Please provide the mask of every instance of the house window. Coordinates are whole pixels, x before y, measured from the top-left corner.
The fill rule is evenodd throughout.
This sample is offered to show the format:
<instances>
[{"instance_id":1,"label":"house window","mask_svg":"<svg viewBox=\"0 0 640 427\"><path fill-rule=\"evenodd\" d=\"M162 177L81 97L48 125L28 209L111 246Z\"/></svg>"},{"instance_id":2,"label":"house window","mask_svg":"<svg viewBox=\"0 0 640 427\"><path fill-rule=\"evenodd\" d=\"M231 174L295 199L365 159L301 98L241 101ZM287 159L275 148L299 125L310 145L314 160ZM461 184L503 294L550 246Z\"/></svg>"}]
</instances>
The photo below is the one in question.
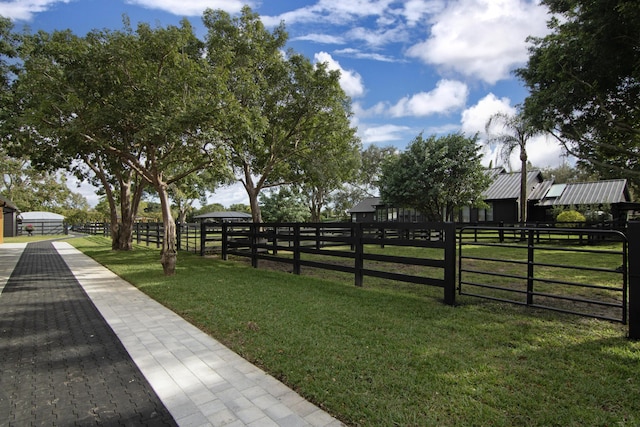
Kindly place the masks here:
<instances>
[{"instance_id":1,"label":"house window","mask_svg":"<svg viewBox=\"0 0 640 427\"><path fill-rule=\"evenodd\" d=\"M488 202L489 206L486 210L486 221L491 222L493 222L493 204Z\"/></svg>"},{"instance_id":2,"label":"house window","mask_svg":"<svg viewBox=\"0 0 640 427\"><path fill-rule=\"evenodd\" d=\"M461 219L463 223L468 223L471 221L470 218L470 213L471 211L469 206L464 206L463 208L462 206L461 213L462 217Z\"/></svg>"}]
</instances>

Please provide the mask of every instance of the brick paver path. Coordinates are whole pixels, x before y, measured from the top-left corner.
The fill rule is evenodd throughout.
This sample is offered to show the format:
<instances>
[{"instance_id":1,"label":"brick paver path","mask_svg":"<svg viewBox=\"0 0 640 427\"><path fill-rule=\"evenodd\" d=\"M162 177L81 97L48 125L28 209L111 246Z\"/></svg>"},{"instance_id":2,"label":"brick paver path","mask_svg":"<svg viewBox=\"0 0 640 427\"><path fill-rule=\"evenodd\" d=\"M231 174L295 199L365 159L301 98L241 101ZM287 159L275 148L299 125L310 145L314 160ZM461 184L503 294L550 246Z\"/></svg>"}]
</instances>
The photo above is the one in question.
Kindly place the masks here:
<instances>
[{"instance_id":1,"label":"brick paver path","mask_svg":"<svg viewBox=\"0 0 640 427\"><path fill-rule=\"evenodd\" d=\"M67 266L50 242L29 243L0 295L0 425L15 426L45 425L50 426L98 425L113 426L175 426L176 423L131 359L121 343L96 309Z\"/></svg>"}]
</instances>

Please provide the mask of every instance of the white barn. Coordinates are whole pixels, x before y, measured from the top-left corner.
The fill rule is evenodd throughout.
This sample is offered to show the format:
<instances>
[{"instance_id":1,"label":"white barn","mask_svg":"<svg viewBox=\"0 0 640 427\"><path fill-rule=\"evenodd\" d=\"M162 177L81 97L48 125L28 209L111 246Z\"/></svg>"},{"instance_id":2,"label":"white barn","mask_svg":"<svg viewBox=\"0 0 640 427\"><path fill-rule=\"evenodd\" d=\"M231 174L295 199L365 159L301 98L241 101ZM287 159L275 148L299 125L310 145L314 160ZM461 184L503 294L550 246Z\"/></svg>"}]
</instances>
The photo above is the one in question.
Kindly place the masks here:
<instances>
[{"instance_id":1,"label":"white barn","mask_svg":"<svg viewBox=\"0 0 640 427\"><path fill-rule=\"evenodd\" d=\"M34 235L46 235L65 234L64 216L50 212L38 211L33 211L31 212L24 212L20 214L21 223L19 227L21 235L27 235L27 226L31 224Z\"/></svg>"}]
</instances>

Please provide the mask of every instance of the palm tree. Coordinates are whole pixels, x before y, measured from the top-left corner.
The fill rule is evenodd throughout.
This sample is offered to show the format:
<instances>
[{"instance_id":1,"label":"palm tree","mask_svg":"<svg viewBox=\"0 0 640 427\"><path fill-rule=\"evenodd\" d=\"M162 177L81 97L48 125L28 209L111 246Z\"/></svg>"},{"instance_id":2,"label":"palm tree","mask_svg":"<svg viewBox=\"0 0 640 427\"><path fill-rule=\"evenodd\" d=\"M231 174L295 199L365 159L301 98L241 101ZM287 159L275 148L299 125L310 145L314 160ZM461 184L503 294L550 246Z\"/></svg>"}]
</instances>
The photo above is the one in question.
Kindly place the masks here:
<instances>
[{"instance_id":1,"label":"palm tree","mask_svg":"<svg viewBox=\"0 0 640 427\"><path fill-rule=\"evenodd\" d=\"M503 162L509 162L509 159L514 150L519 149L521 165L521 171L519 205L519 221L522 225L526 223L527 209L527 165L528 157L526 149L527 142L533 137L541 134L542 132L534 128L525 118L521 110L512 115L502 112L492 115L486 123L485 128L488 137L486 143L490 145L497 144L499 147L499 155ZM502 132L497 134L492 134L490 130L493 125L499 125L502 124Z\"/></svg>"}]
</instances>

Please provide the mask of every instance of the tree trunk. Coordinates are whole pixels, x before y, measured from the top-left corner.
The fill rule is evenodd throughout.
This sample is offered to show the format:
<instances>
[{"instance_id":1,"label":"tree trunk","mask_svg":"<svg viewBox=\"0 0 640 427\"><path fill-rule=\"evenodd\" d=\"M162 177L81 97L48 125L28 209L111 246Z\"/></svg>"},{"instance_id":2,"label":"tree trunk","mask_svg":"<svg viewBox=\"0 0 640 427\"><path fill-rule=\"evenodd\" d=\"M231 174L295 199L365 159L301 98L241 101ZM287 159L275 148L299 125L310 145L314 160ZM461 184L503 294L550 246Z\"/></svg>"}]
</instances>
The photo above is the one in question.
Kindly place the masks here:
<instances>
[{"instance_id":1,"label":"tree trunk","mask_svg":"<svg viewBox=\"0 0 640 427\"><path fill-rule=\"evenodd\" d=\"M521 148L520 158L521 162L521 168L520 191L520 214L519 212L521 226L526 224L527 218L527 160L528 158L526 152L522 146Z\"/></svg>"},{"instance_id":2,"label":"tree trunk","mask_svg":"<svg viewBox=\"0 0 640 427\"><path fill-rule=\"evenodd\" d=\"M260 190L254 183L248 165L245 165L244 169L245 179L243 183L248 195L252 217L252 221L255 223L262 223L261 211L258 198Z\"/></svg>"},{"instance_id":3,"label":"tree trunk","mask_svg":"<svg viewBox=\"0 0 640 427\"><path fill-rule=\"evenodd\" d=\"M161 262L165 275L168 276L174 275L177 261L176 238L176 230L175 223L172 217L169 198L166 185L158 185L156 189L160 199L162 212L164 231L164 237L161 252Z\"/></svg>"}]
</instances>

